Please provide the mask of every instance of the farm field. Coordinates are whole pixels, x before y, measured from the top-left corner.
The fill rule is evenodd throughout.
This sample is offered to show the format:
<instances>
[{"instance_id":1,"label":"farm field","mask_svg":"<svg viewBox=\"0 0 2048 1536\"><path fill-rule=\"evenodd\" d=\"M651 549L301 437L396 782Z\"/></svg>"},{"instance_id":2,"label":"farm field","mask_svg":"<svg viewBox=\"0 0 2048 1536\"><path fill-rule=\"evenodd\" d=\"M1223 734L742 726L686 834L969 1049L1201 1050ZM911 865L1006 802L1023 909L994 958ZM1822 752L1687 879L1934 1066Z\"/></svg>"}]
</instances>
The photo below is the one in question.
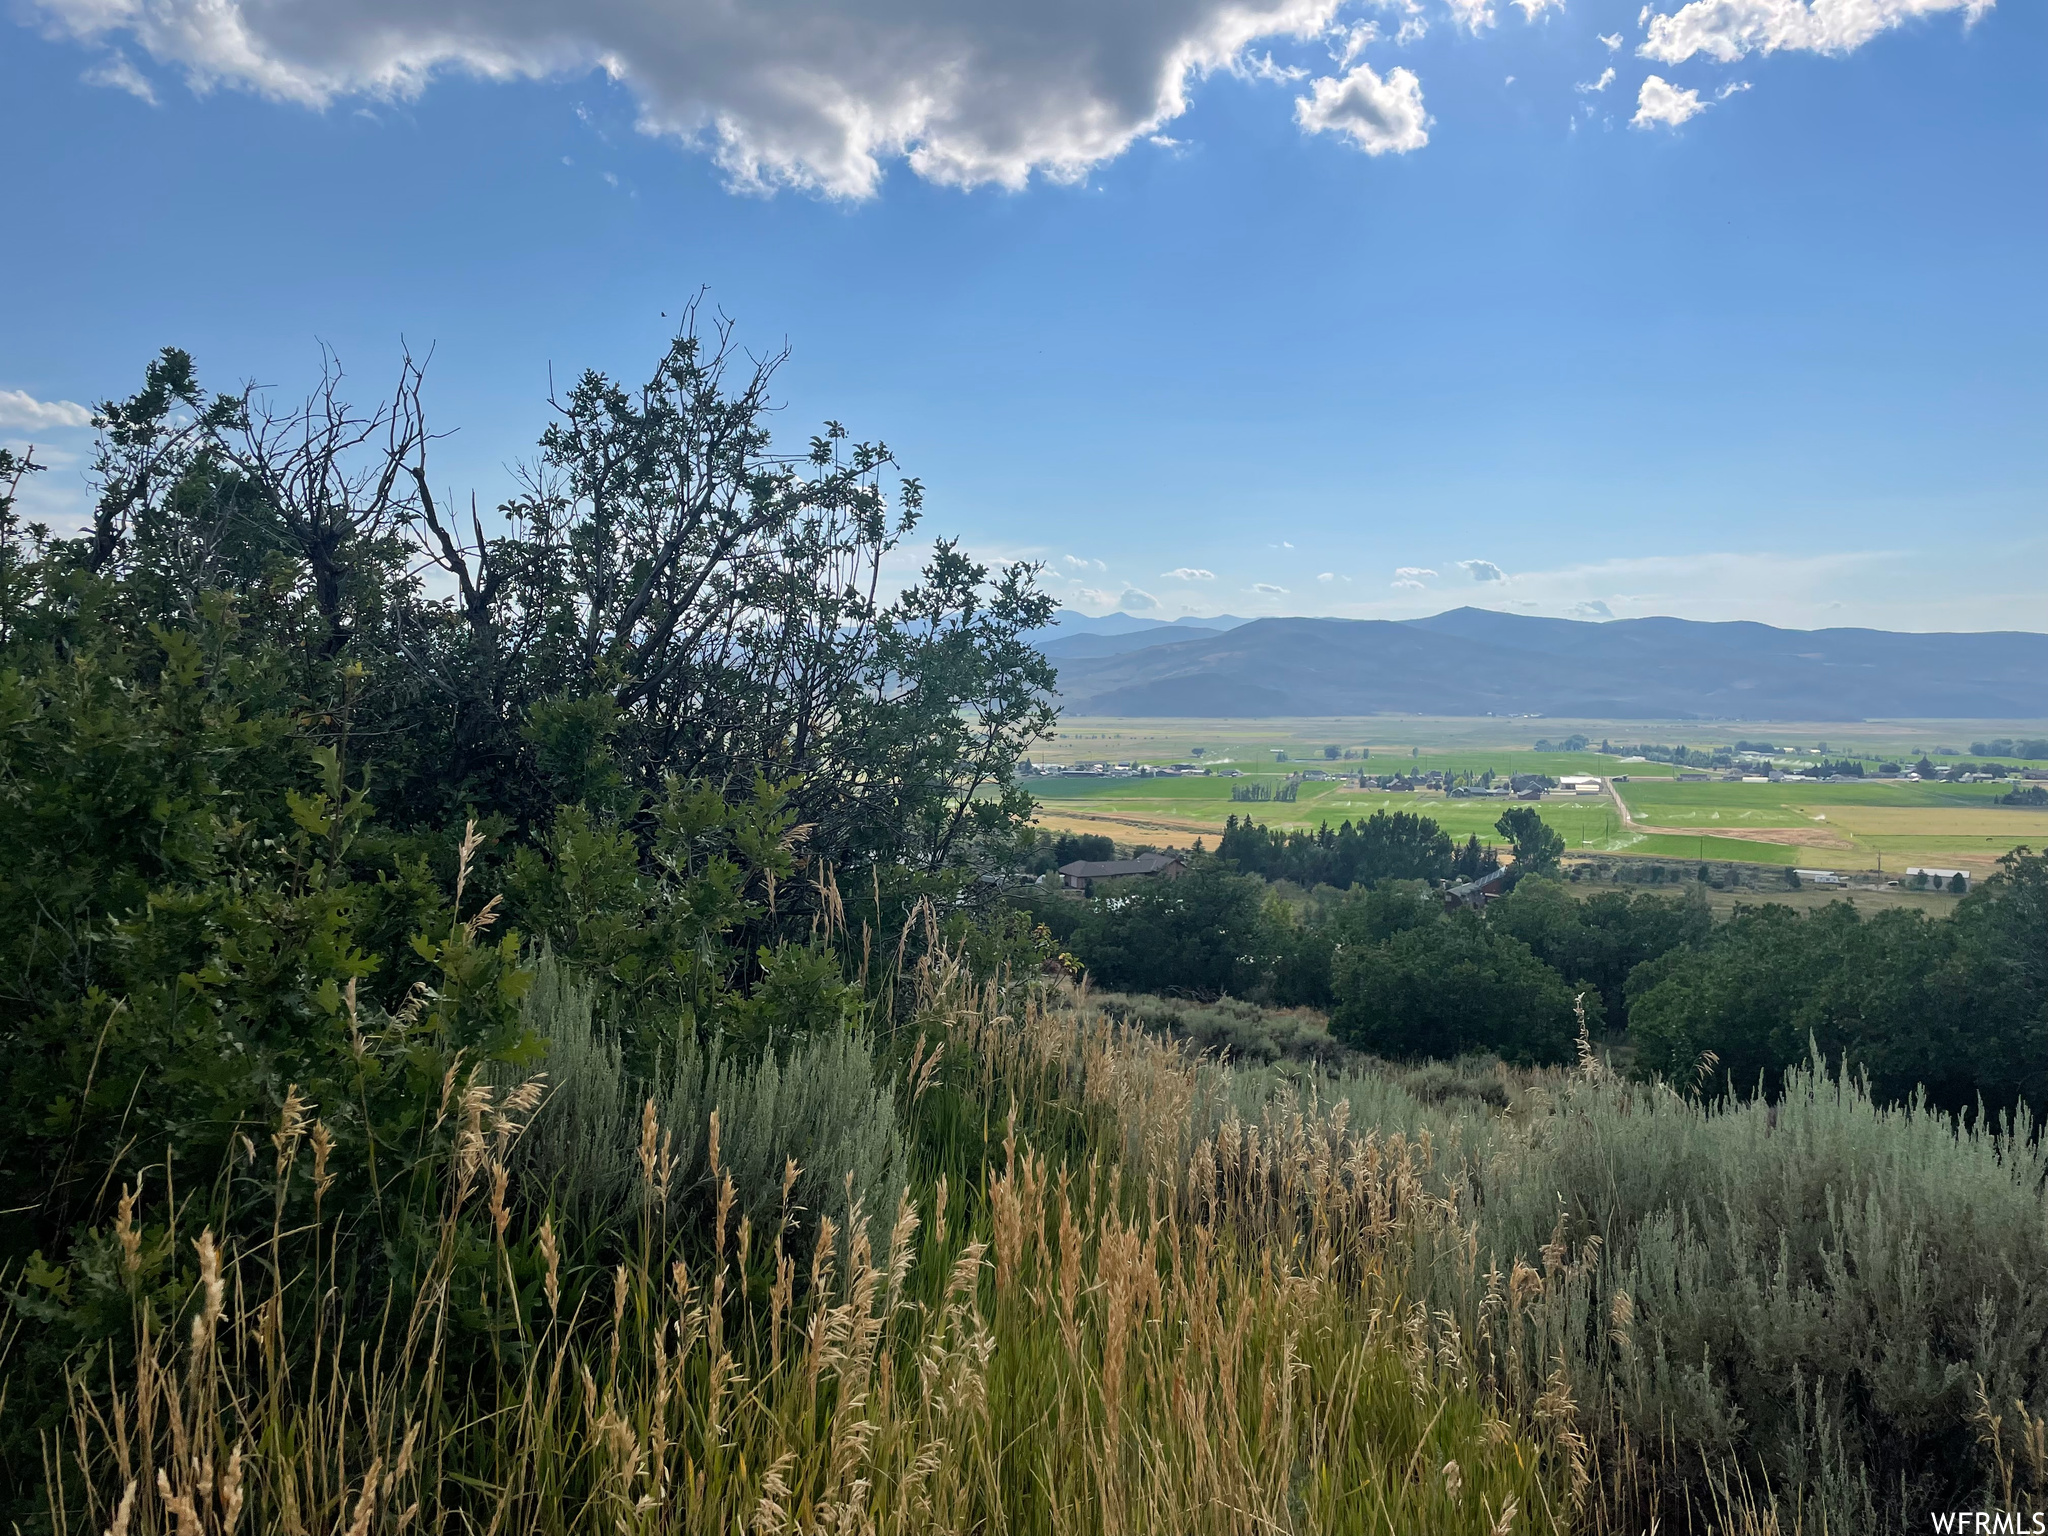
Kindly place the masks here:
<instances>
[{"instance_id":1,"label":"farm field","mask_svg":"<svg viewBox=\"0 0 2048 1536\"><path fill-rule=\"evenodd\" d=\"M1824 868L1901 870L1912 864L1954 865L1986 872L1999 856L2020 844L2039 847L2048 841L2048 812L1997 806L1998 786L1930 783L1796 784L1737 784L1636 780L1615 786L1634 819L1646 842L1670 847L1615 850L1677 852L1689 839L1663 829L1694 833L1711 842L1749 841L1766 850L1796 849L1798 862Z\"/></svg>"},{"instance_id":2,"label":"farm field","mask_svg":"<svg viewBox=\"0 0 2048 1536\"><path fill-rule=\"evenodd\" d=\"M1536 808L1576 852L1893 872L1917 863L1968 868L1982 875L2013 846L2048 846L2048 813L1996 805L2002 786L1929 783L1772 784L1680 783L1674 766L1591 752L1535 752L1533 741L1581 734L1597 740L1716 746L1747 737L1846 755L1905 754L2028 730L2005 722L1883 722L1841 725L1377 718L1369 720L1187 721L1074 720L1037 755L1041 761L1193 762L1240 771L1242 778L1032 778L1027 784L1039 802L1039 825L1048 831L1108 833L1120 842L1182 847L1219 836L1229 815L1248 815L1275 829L1309 828L1401 809L1429 815L1454 837L1492 840L1504 803L1304 782L1294 803L1231 801L1231 787L1258 780L1275 785L1295 771L1513 773L1628 775L1615 789L1627 806L1627 822L1613 797L1542 800ZM1371 756L1331 762L1323 753L1331 745Z\"/></svg>"},{"instance_id":3,"label":"farm field","mask_svg":"<svg viewBox=\"0 0 2048 1536\"><path fill-rule=\"evenodd\" d=\"M1577 734L1599 741L1712 747L1750 738L1812 750L1824 741L1832 755L1918 757L1950 746L1965 754L1973 740L2048 736L2048 721L1915 720L1851 722L1631 721L1549 718L1476 718L1377 716L1360 718L1300 717L1243 720L1077 717L1062 719L1057 734L1033 753L1034 757L1056 761L1109 759L1138 762L1185 761L1195 745L1205 747L1205 761L1230 756L1240 768L1271 760L1275 749L1303 759L1319 757L1325 745L1372 749L1374 760L1417 751L1445 766L1485 765L1483 758L1505 751L1527 753L1538 739L1561 740ZM1627 771L1661 772L1663 764L1631 765ZM1615 758L1588 754L1611 770Z\"/></svg>"},{"instance_id":4,"label":"farm field","mask_svg":"<svg viewBox=\"0 0 2048 1536\"><path fill-rule=\"evenodd\" d=\"M1439 794L1349 790L1334 784L1302 784L1296 803L1243 803L1230 800L1230 787L1245 780L1189 779L1033 779L1028 785L1040 804L1038 824L1052 831L1106 832L1122 841L1150 842L1164 846L1184 846L1198 835L1214 842L1231 814L1249 815L1266 826L1293 829L1367 818L1378 810L1426 813L1460 841L1470 834L1497 841L1494 824L1507 804L1498 800L1451 800ZM1572 848L1605 849L1621 832L1620 816L1609 799L1588 797L1575 802L1543 802L1539 808L1546 821L1557 827ZM1554 771L1521 767L1514 771Z\"/></svg>"},{"instance_id":5,"label":"farm field","mask_svg":"<svg viewBox=\"0 0 2048 1536\"><path fill-rule=\"evenodd\" d=\"M1935 917L1950 915L1961 898L1946 892L1925 892L1908 890L1807 886L1797 890L1746 886L1734 890L1705 885L1699 891L1717 917L1728 915L1736 906L1779 905L1810 911L1844 901L1866 915L1899 908L1916 909ZM1608 893L1627 895L1668 894L1681 887L1618 883L1596 880L1581 880L1568 888L1582 898Z\"/></svg>"}]
</instances>

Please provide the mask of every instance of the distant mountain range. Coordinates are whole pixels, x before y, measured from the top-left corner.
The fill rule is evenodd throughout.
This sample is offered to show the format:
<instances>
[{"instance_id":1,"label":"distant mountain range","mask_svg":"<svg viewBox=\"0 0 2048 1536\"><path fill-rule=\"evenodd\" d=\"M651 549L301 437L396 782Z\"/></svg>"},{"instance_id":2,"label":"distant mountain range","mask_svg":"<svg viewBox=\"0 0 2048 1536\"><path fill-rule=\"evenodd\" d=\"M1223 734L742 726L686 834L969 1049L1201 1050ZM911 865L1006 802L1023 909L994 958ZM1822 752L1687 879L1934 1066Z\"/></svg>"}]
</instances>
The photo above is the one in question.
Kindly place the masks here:
<instances>
[{"instance_id":1,"label":"distant mountain range","mask_svg":"<svg viewBox=\"0 0 2048 1536\"><path fill-rule=\"evenodd\" d=\"M1048 657L1058 662L1109 657L1193 638L1211 637L1252 621L1236 616L1224 615L1211 618L1185 617L1171 621L1137 617L1117 611L1098 618L1064 610L1054 625L1030 635Z\"/></svg>"},{"instance_id":2,"label":"distant mountain range","mask_svg":"<svg viewBox=\"0 0 2048 1536\"><path fill-rule=\"evenodd\" d=\"M1914 634L1861 629L1787 630L1754 623L1705 623L1666 618L1587 622L1516 615L1467 607L1418 620L1386 621L1293 618L1180 620L1174 625L1117 614L1091 620L1069 614L1040 644L1059 669L1062 705L1071 714L1149 717L1241 718L1412 713L1452 716L1521 715L1621 719L1855 720L1873 718L2048 719L2048 634L2025 632Z\"/></svg>"}]
</instances>

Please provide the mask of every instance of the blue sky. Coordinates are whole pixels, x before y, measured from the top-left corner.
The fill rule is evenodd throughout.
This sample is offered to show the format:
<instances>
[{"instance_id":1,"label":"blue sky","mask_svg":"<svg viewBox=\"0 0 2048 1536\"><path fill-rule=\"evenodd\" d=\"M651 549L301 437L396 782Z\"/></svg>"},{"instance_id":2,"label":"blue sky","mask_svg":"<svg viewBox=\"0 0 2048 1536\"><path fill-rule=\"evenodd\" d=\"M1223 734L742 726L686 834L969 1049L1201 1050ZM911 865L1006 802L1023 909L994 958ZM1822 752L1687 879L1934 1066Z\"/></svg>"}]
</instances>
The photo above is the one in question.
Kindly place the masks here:
<instances>
[{"instance_id":1,"label":"blue sky","mask_svg":"<svg viewBox=\"0 0 2048 1536\"><path fill-rule=\"evenodd\" d=\"M928 524L988 556L1045 559L1055 591L1085 611L1412 616L1464 603L1575 616L1648 614L1920 629L2048 629L2048 7L1931 0L1664 0L1649 9L1594 0L1115 0L973 6L929 0L769 0L739 9L689 0L417 0L27 0L0 36L0 113L12 203L0 331L0 442L42 444L38 511L61 522L85 505L83 404L129 388L155 347L186 346L218 388L250 379L302 391L329 343L366 399L389 380L401 338L428 347L440 479L491 502L544 423L549 370L642 371L700 285L759 345L792 344L782 384L792 442L829 416L889 444L928 488Z\"/></svg>"}]
</instances>

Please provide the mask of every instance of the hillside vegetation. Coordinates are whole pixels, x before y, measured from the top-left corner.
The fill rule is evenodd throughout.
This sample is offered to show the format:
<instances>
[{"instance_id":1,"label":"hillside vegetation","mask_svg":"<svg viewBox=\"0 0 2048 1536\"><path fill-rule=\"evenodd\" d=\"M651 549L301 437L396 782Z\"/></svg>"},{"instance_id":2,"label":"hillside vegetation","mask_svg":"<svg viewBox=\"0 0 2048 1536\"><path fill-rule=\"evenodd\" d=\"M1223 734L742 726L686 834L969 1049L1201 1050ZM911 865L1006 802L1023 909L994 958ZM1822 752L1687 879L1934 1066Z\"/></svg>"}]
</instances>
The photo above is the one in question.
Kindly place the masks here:
<instances>
[{"instance_id":1,"label":"hillside vegetation","mask_svg":"<svg viewBox=\"0 0 2048 1536\"><path fill-rule=\"evenodd\" d=\"M1873 937L1836 915L1712 925L1692 902L1585 902L1537 877L1487 913L1446 914L1423 876L1466 853L1420 824L1371 828L1346 892L1269 885L1220 863L1087 902L1017 900L1014 875L1042 851L1015 769L1050 724L1051 668L1024 639L1051 615L1028 567L987 570L943 540L897 598L878 595L922 492L832 425L791 459L762 425L773 361L743 364L728 331L684 329L641 388L586 374L565 397L497 537L436 500L417 371L382 406L351 410L332 375L297 409L207 393L182 353L160 355L133 396L105 404L93 524L67 539L15 519L22 460L0 459L0 1522L27 1534L602 1533L1905 1531L1934 1510L2048 1498L2044 1166L2030 1107L2042 1014L2043 860L2019 856L1944 923ZM1889 987L1978 1067L1917 1093ZM1728 1081L1701 1055L1725 1032L1755 1045L1756 1081ZM1527 870L1558 852L1532 816L1502 823ZM1595 1048L1626 1026L1638 1075L1617 1076Z\"/></svg>"}]
</instances>

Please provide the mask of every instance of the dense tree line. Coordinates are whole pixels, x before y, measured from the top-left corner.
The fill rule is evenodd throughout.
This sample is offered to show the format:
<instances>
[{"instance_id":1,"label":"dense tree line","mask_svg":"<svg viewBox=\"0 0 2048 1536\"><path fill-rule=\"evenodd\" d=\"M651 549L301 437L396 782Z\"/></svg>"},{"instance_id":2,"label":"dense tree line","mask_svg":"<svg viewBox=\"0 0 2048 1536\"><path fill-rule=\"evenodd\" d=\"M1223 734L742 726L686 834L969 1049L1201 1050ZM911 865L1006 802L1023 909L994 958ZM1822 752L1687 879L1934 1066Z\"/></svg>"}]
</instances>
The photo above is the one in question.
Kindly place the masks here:
<instances>
[{"instance_id":1,"label":"dense tree line","mask_svg":"<svg viewBox=\"0 0 2048 1536\"><path fill-rule=\"evenodd\" d=\"M1934 1103L1965 1109L1979 1098L1997 1107L2024 1097L2038 1108L2048 1101L2048 858L2023 851L1941 920L1913 909L1863 915L1845 902L1806 912L1773 906L1738 908L1731 921L1634 969L1625 983L1631 1032L1646 1068L1676 1075L1694 1067L1708 1050L1739 1087L1773 1086L1784 1068L1805 1058L1810 1041L1832 1059L1847 1058L1868 1072L1880 1097L1897 1100L1924 1086Z\"/></svg>"},{"instance_id":2,"label":"dense tree line","mask_svg":"<svg viewBox=\"0 0 2048 1536\"><path fill-rule=\"evenodd\" d=\"M1944 1107L2048 1105L2048 858L2022 850L1943 919L1904 909L1865 918L1846 902L1807 912L1776 905L1738 907L1733 919L1715 924L1696 884L1679 897L1604 893L1582 899L1565 880L1530 874L1482 911L1447 903L1430 881L1391 874L1290 900L1219 853L1176 881L1138 882L1106 899L1043 903L1042 917L1104 987L1327 1009L1340 1042L1389 1057L1414 1058L1485 1052L1523 1063L1570 1060L1582 1007L1590 1035L1620 1047L1638 1070L1693 1086L1709 1075L1745 1091L1773 1091L1786 1068L1806 1060L1811 1045L1868 1073L1881 1098L1901 1100L1919 1086ZM1282 847L1239 830L1228 848Z\"/></svg>"},{"instance_id":3,"label":"dense tree line","mask_svg":"<svg viewBox=\"0 0 2048 1536\"><path fill-rule=\"evenodd\" d=\"M1341 889L1385 879L1442 879L1452 874L1458 852L1450 837L1432 819L1407 812L1379 811L1357 824L1347 819L1333 829L1326 822L1314 830L1275 831L1246 817L1229 816L1216 853L1238 870L1273 880L1289 880L1306 887L1327 885Z\"/></svg>"},{"instance_id":4,"label":"dense tree line","mask_svg":"<svg viewBox=\"0 0 2048 1536\"><path fill-rule=\"evenodd\" d=\"M2032 760L2048 759L2048 738L1998 738L1985 742L1972 742L1969 751L1979 757L1995 757L2008 756Z\"/></svg>"}]
</instances>

